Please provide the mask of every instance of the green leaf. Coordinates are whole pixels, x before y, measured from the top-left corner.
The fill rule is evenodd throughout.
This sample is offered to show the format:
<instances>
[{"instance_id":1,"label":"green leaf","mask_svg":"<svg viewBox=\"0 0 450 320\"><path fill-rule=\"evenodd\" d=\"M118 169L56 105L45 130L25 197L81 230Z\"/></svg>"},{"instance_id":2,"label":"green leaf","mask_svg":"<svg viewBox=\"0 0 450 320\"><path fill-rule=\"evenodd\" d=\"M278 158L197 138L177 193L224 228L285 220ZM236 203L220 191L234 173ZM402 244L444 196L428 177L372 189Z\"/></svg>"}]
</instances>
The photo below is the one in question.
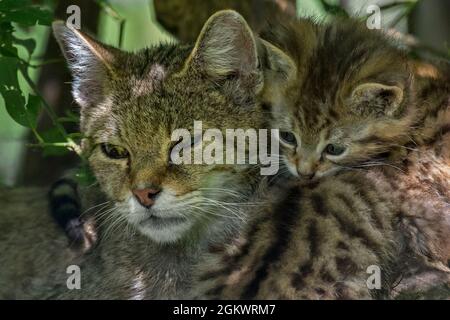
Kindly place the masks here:
<instances>
[{"instance_id":1,"label":"green leaf","mask_svg":"<svg viewBox=\"0 0 450 320\"><path fill-rule=\"evenodd\" d=\"M5 22L1 23L0 24L0 54L7 57L17 57L18 55L17 48L13 46L14 38L12 34L14 31L14 29L11 23Z\"/></svg>"},{"instance_id":2,"label":"green leaf","mask_svg":"<svg viewBox=\"0 0 450 320\"><path fill-rule=\"evenodd\" d=\"M28 101L26 106L25 107L26 112L28 120L28 122L31 128L36 128L40 111L41 111L42 105L42 101L40 97L35 95L30 94L28 98Z\"/></svg>"},{"instance_id":3,"label":"green leaf","mask_svg":"<svg viewBox=\"0 0 450 320\"><path fill-rule=\"evenodd\" d=\"M12 89L2 90L1 93L5 102L6 109L11 118L22 126L29 127L28 118L27 114L25 110L25 99L22 94L20 90Z\"/></svg>"},{"instance_id":4,"label":"green leaf","mask_svg":"<svg viewBox=\"0 0 450 320\"><path fill-rule=\"evenodd\" d=\"M10 10L19 8L30 5L32 4L31 0L0 0L0 12L4 11L8 11Z\"/></svg>"},{"instance_id":5,"label":"green leaf","mask_svg":"<svg viewBox=\"0 0 450 320\"><path fill-rule=\"evenodd\" d=\"M18 123L25 126L28 126L28 118L25 111L25 99L21 92L18 80L18 71L19 65L17 60L13 58L5 57L0 57L0 70L3 70L0 73L0 93L3 97L5 104L6 109L10 116Z\"/></svg>"},{"instance_id":6,"label":"green leaf","mask_svg":"<svg viewBox=\"0 0 450 320\"><path fill-rule=\"evenodd\" d=\"M349 17L349 15L344 8L339 5L338 3L334 2L335 3L330 3L325 0L321 0L318 2L320 2L322 6L326 13L334 16Z\"/></svg>"},{"instance_id":7,"label":"green leaf","mask_svg":"<svg viewBox=\"0 0 450 320\"><path fill-rule=\"evenodd\" d=\"M9 87L13 87L19 89L18 75L19 65L19 61L16 59L8 57L0 57L0 70L3 72L0 72L0 85L5 85ZM2 90L4 86L0 86L0 90Z\"/></svg>"},{"instance_id":8,"label":"green leaf","mask_svg":"<svg viewBox=\"0 0 450 320\"><path fill-rule=\"evenodd\" d=\"M78 184L84 186L88 186L94 184L96 181L96 179L92 172L89 168L87 164L84 163L78 170L75 175Z\"/></svg>"},{"instance_id":9,"label":"green leaf","mask_svg":"<svg viewBox=\"0 0 450 320\"><path fill-rule=\"evenodd\" d=\"M19 85L18 76L19 63L16 59L7 57L0 57L0 70L3 70L0 74L0 94L2 95L5 102L5 106L8 113L16 122L23 126L31 128L36 128L37 120L42 103L41 99L37 96L33 95L29 95L27 104L26 102Z\"/></svg>"},{"instance_id":10,"label":"green leaf","mask_svg":"<svg viewBox=\"0 0 450 320\"><path fill-rule=\"evenodd\" d=\"M69 151L67 148L54 145L53 147L51 144L57 144L66 143L66 139L56 127L53 127L48 130L43 132L40 134L46 144L50 144L45 146L43 151L43 155L46 156L60 156L69 153Z\"/></svg>"},{"instance_id":11,"label":"green leaf","mask_svg":"<svg viewBox=\"0 0 450 320\"><path fill-rule=\"evenodd\" d=\"M44 25L50 25L53 19L53 15L51 11L33 5L33 3L29 0L0 0L0 22L15 22L27 26L33 26L37 24Z\"/></svg>"},{"instance_id":12,"label":"green leaf","mask_svg":"<svg viewBox=\"0 0 450 320\"><path fill-rule=\"evenodd\" d=\"M14 40L13 40L15 44L22 46L26 49L29 55L30 57L34 51L36 47L36 43L34 39L19 39L14 37Z\"/></svg>"},{"instance_id":13,"label":"green leaf","mask_svg":"<svg viewBox=\"0 0 450 320\"><path fill-rule=\"evenodd\" d=\"M7 44L3 45L4 43L0 43L0 54L5 57L17 58L18 57L18 53L17 48L13 47L8 47L5 45Z\"/></svg>"},{"instance_id":14,"label":"green leaf","mask_svg":"<svg viewBox=\"0 0 450 320\"><path fill-rule=\"evenodd\" d=\"M45 10L35 7L30 7L5 13L0 17L0 21L1 20L9 21L21 24L27 26L33 26L37 24L42 25L47 25L47 26L51 25L53 18L53 14L49 11Z\"/></svg>"}]
</instances>

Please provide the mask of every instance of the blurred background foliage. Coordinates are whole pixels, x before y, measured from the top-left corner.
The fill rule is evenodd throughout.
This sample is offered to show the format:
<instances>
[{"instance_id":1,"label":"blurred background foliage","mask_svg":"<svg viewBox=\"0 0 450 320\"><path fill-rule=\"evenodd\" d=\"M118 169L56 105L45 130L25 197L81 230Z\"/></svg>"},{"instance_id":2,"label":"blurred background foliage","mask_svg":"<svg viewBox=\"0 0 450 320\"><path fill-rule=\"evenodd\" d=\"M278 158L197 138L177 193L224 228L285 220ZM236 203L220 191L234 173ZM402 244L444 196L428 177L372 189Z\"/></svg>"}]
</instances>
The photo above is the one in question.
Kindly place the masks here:
<instances>
[{"instance_id":1,"label":"blurred background foliage","mask_svg":"<svg viewBox=\"0 0 450 320\"><path fill-rule=\"evenodd\" d=\"M217 10L231 8L240 11L256 31L268 19L279 13L303 16L312 16L325 19L338 15L366 17L368 5L377 4L382 10L382 28L394 29L404 34L411 34L420 44L423 54L450 58L450 1L428 0L391 1L387 0L176 0L81 0L77 1L53 0L0 0L0 185L46 185L58 178L66 169L76 165L80 161L75 154L79 137L77 124L78 110L70 94L70 76L54 39L50 34L50 25L54 18L67 19L67 6L75 4L80 7L82 29L89 32L105 43L127 50L135 50L164 41L193 41L208 16Z\"/></svg>"}]
</instances>

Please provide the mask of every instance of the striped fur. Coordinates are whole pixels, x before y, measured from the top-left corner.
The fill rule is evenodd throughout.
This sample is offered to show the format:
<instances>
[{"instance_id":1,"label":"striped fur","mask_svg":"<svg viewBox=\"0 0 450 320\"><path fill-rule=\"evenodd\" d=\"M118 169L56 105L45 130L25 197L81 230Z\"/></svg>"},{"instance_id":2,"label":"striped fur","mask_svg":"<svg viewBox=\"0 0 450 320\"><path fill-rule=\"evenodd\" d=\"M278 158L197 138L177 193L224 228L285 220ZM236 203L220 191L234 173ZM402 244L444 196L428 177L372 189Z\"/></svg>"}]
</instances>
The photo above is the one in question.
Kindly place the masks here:
<instances>
[{"instance_id":1,"label":"striped fur","mask_svg":"<svg viewBox=\"0 0 450 320\"><path fill-rule=\"evenodd\" d=\"M393 41L377 30L369 30L359 22L348 20L339 20L325 24L303 19L282 22L263 35L271 42L283 49L297 63L297 77L287 86L265 96L266 103L273 106L273 119L272 126L294 134L297 139L297 146L281 145L288 168L296 175L319 178L353 167L370 165L377 161L395 161L405 156L410 148L433 143L450 129L450 66L444 63L440 65L410 59L404 51L399 49ZM329 143L345 147L345 152L338 156L331 156L324 151Z\"/></svg>"},{"instance_id":2,"label":"striped fur","mask_svg":"<svg viewBox=\"0 0 450 320\"><path fill-rule=\"evenodd\" d=\"M199 296L205 298L240 299L345 299L368 298L385 295L391 282L392 274L390 263L400 250L395 239L393 224L394 211L384 192L379 189L390 188L378 175L354 174L345 173L340 175L337 179L329 178L321 182L304 185L296 183L280 191L274 198L270 206L263 207L236 243L212 254L207 260L205 271L200 275ZM365 270L372 265L382 266L384 282L383 290L371 292L366 285L368 275Z\"/></svg>"},{"instance_id":3,"label":"striped fur","mask_svg":"<svg viewBox=\"0 0 450 320\"><path fill-rule=\"evenodd\" d=\"M264 99L273 109L273 126L294 133L298 141L297 148L283 147L284 158L291 172L298 174L306 162L314 162L310 167L318 180L296 182L266 197L263 205L233 244L212 250L199 269L194 296L199 298L242 299L352 299L389 298L399 295L394 288L413 281L415 270L423 268L439 273L440 284L448 282L443 297L450 298L450 271L447 265L450 254L450 182L449 86L445 67L411 60L380 33L366 30L356 22L340 21L325 25L305 20L283 23L273 28L266 38L289 54L297 64L297 77L290 85L279 90L266 92ZM362 83L381 83L402 89L402 101L392 113L373 113L371 109L380 109L383 99L356 106L349 96ZM366 283L369 276L366 269L372 265L381 266L383 281L382 290L370 290ZM343 143L349 151L342 158L329 160L322 155L323 147L332 142ZM423 288L434 285L422 283Z\"/></svg>"},{"instance_id":4,"label":"striped fur","mask_svg":"<svg viewBox=\"0 0 450 320\"><path fill-rule=\"evenodd\" d=\"M49 210L52 217L64 231L68 238L70 247L83 253L88 251L93 247L97 240L96 228L92 217L82 216L81 202L78 190L77 182L69 178L62 178L53 184L49 193Z\"/></svg>"},{"instance_id":5,"label":"striped fur","mask_svg":"<svg viewBox=\"0 0 450 320\"><path fill-rule=\"evenodd\" d=\"M400 185L404 191L400 196L403 214L415 222L408 221L408 233L417 233L411 239L417 251L424 252L441 267L448 264L450 225L449 193L450 165L449 145L450 140L450 64L445 62L413 60L389 38L378 31L368 30L358 22L346 20L338 20L325 25L307 20L295 20L280 24L265 35L268 39L285 50L297 64L297 78L279 94L268 95L266 99L274 106L272 126L285 130L291 129L299 138L297 149L283 147L285 165L295 174L309 169L316 179L341 171L387 166L403 173L391 179ZM393 111L379 114L380 106L390 98L376 95L363 103L352 100L352 92L373 87L388 88L388 92L402 99ZM328 143L344 145L347 149L342 156L329 157L323 150ZM360 109L355 114L355 105ZM426 199L419 197L426 194Z\"/></svg>"},{"instance_id":6,"label":"striped fur","mask_svg":"<svg viewBox=\"0 0 450 320\"><path fill-rule=\"evenodd\" d=\"M405 191L412 183L420 189L422 181L408 180L423 165L421 153L417 153L420 160L404 164L412 174L403 176L391 167L366 171L341 172L335 177L325 177L321 182L296 182L279 190L269 189L267 195L253 199L247 199L259 181L252 172L221 171L227 178L218 175L217 182L245 195L242 203L261 202L261 209L251 208L243 213L251 218L235 241L224 247L216 245L222 237L212 237L214 245L204 264L199 265L199 282L194 285L194 296L204 298L287 298L332 299L384 297L389 296L403 258L413 256L434 261L437 255L445 256L442 244L435 242L436 246L430 246L428 241L443 240L444 230L435 234L423 234L423 227L412 229L420 223L404 206L413 203ZM167 134L175 125L183 127L208 111L208 123L216 128L265 126L258 104L252 98L247 108L237 108L244 102L249 102L243 94L250 90L233 90L217 92L198 70L188 68L202 61L217 62L191 53L184 68L177 74L191 47L168 46L153 52L145 50L135 56L127 55L118 69L132 73L147 69L149 76L155 76L155 86L147 80L113 82L117 91L108 105L100 105L107 110L103 113L96 109L83 108L83 130L99 142L109 136L112 127L120 128L119 133L130 149L141 156L131 166L141 166L142 180L165 179L185 193L200 185L199 177L212 175L206 168L186 168L182 175L172 172L173 168L165 168L167 150L161 151L162 141L167 141ZM158 287L172 286L162 280L168 265L173 267L175 278L185 287L192 262L187 257L197 258L197 254L176 255L164 248L155 254L136 245L141 242L121 241L124 234L118 233L118 243L110 245L111 252L129 252L122 260L127 270L134 270L136 265L142 270L153 270L153 266L167 266L158 273L157 281L151 278L153 273L149 272L148 283L157 284L155 292L164 291L164 297L180 296ZM93 148L90 161L105 192L114 200L120 200L130 187L129 172L115 162L104 159L92 141L86 141L86 150ZM366 285L367 267L377 265L382 268L383 285L381 290L369 290ZM165 52L162 60L154 58L154 67L158 70L172 60L176 61L163 73L147 65L149 56L155 56L158 51ZM226 69L207 68L208 76L227 81L221 73ZM125 284L134 278L127 275L118 283ZM411 80L409 76L397 80L406 85ZM221 226L210 230L219 234L226 229ZM144 93L129 90L136 87L143 89ZM249 77L244 83L254 83L255 78ZM109 261L107 265L115 268L118 263ZM111 293L123 298L121 290ZM161 297L151 292L144 297ZM181 112L174 107L189 106ZM109 121L123 119L114 126ZM327 31L329 38L335 32L331 29ZM217 56L219 50L208 51ZM273 91L265 89L265 96ZM179 259L186 263L179 267ZM404 135L399 129L398 137ZM164 170L156 170L159 165Z\"/></svg>"},{"instance_id":7,"label":"striped fur","mask_svg":"<svg viewBox=\"0 0 450 320\"><path fill-rule=\"evenodd\" d=\"M299 138L298 148L283 148L285 165L294 173L301 172L306 167L312 169L315 178L320 178L337 172L383 166L399 171L395 178L389 178L390 183L398 183L405 192L399 195L403 214L412 220L416 217L421 220L418 228L412 221L408 233L418 232L422 235L412 237L418 251L426 252L441 265L446 265L450 251L448 238L450 234L449 184L450 178L450 65L445 62L430 62L411 59L381 32L368 30L357 21L339 20L324 25L307 20L293 20L273 28L266 37L285 50L297 63L297 78L279 95L272 94L265 98L274 106L273 126L285 131L288 125ZM360 107L368 109L359 113L354 112L354 102L347 96L357 88L365 87L367 83L380 83L402 89L402 100L396 111L390 114L381 115L370 112L379 104L379 100L368 101ZM322 150L329 142L347 146L347 150L341 157L328 157ZM426 193L426 199L416 198ZM428 238L424 242L418 238Z\"/></svg>"},{"instance_id":8,"label":"striped fur","mask_svg":"<svg viewBox=\"0 0 450 320\"><path fill-rule=\"evenodd\" d=\"M425 270L438 276L439 283L420 281L421 290L438 285L447 285L442 298L450 297L450 270L445 266L450 256L449 237L450 231L448 181L444 193L437 195L438 189L432 184L440 184L439 177L430 175L420 178L420 170L434 161L434 157L416 152L416 159L407 164L408 175L391 167L340 173L317 182L302 183L297 182L265 197L271 199L257 211L245 230L232 244L212 249L198 270L194 297L208 299L356 299L391 298L401 294L395 288L407 287L419 270ZM381 290L369 290L366 282L370 275L367 268L372 265L381 267L382 285Z\"/></svg>"}]
</instances>

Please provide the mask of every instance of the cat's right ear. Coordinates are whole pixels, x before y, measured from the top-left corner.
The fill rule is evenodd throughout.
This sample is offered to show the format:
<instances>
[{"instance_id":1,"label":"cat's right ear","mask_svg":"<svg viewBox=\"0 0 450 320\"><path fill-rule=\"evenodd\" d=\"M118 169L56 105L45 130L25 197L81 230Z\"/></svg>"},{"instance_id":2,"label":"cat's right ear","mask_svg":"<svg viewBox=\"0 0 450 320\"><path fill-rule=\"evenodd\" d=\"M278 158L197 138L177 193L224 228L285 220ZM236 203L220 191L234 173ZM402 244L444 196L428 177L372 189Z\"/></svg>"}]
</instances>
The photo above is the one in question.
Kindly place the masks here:
<instances>
[{"instance_id":1,"label":"cat's right ear","mask_svg":"<svg viewBox=\"0 0 450 320\"><path fill-rule=\"evenodd\" d=\"M246 101L246 97L253 96L262 89L263 77L259 64L256 40L250 28L244 18L237 12L230 10L224 10L212 15L205 24L196 42L196 44L190 56L186 62L185 71L194 71L201 74L215 84L220 84L220 88L226 88L227 93L233 96L236 101Z\"/></svg>"},{"instance_id":2,"label":"cat's right ear","mask_svg":"<svg viewBox=\"0 0 450 320\"><path fill-rule=\"evenodd\" d=\"M104 99L108 80L115 77L114 64L120 52L119 50L105 45L95 40L89 36L72 27L68 26L63 21L55 21L52 26L55 37L68 63L74 79L72 86L72 91L74 98L79 105L83 108L98 104Z\"/></svg>"}]
</instances>

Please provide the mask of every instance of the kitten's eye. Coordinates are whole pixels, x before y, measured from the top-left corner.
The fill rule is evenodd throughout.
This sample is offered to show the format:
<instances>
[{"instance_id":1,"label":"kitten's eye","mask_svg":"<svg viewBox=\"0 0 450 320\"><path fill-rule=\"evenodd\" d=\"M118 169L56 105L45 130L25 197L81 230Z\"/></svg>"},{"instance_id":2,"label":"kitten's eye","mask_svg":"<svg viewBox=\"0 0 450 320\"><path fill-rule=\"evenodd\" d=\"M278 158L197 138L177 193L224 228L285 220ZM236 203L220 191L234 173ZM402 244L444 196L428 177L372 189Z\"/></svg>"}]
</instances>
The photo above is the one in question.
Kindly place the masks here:
<instances>
[{"instance_id":1,"label":"kitten's eye","mask_svg":"<svg viewBox=\"0 0 450 320\"><path fill-rule=\"evenodd\" d=\"M338 156L343 154L345 152L346 148L347 147L335 144L328 144L325 149L325 152L330 155L334 156Z\"/></svg>"},{"instance_id":2,"label":"kitten's eye","mask_svg":"<svg viewBox=\"0 0 450 320\"><path fill-rule=\"evenodd\" d=\"M292 132L280 131L279 136L280 134L280 138L284 143L295 146L297 145L297 141L295 136Z\"/></svg>"},{"instance_id":3,"label":"kitten's eye","mask_svg":"<svg viewBox=\"0 0 450 320\"><path fill-rule=\"evenodd\" d=\"M101 148L104 154L108 157L112 159L124 159L128 157L129 153L125 148L106 143L102 143L104 144L101 144Z\"/></svg>"}]
</instances>

